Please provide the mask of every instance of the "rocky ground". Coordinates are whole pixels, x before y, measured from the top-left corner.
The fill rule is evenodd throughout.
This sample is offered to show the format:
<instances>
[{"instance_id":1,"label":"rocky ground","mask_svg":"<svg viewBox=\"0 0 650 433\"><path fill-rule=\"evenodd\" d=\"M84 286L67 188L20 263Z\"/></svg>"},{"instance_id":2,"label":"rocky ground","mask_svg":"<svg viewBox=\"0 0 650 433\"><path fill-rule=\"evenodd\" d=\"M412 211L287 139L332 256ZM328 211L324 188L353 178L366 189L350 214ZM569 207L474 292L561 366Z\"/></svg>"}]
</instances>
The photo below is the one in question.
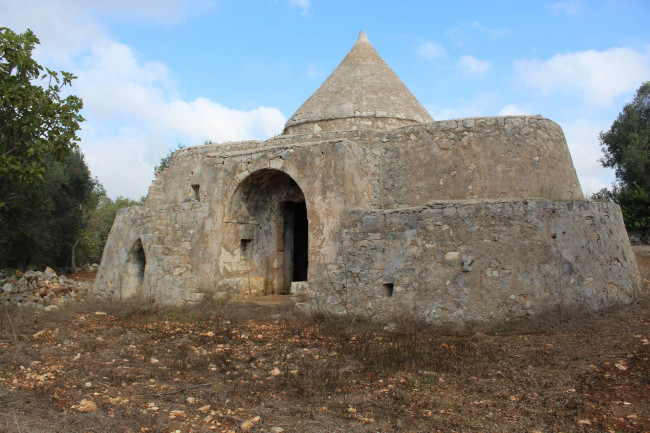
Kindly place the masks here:
<instances>
[{"instance_id":1,"label":"rocky ground","mask_svg":"<svg viewBox=\"0 0 650 433\"><path fill-rule=\"evenodd\" d=\"M467 432L650 432L650 302L646 293L637 304L594 314L550 315L539 321L513 324L503 328L460 333L445 332L406 321L390 332L372 323L322 317L304 317L285 304L230 303L166 310L144 302L114 303L91 301L70 303L57 312L6 305L0 315L0 431L13 432L324 432ZM650 248L637 253L645 278L650 278ZM92 279L89 274L67 279Z\"/></svg>"}]
</instances>

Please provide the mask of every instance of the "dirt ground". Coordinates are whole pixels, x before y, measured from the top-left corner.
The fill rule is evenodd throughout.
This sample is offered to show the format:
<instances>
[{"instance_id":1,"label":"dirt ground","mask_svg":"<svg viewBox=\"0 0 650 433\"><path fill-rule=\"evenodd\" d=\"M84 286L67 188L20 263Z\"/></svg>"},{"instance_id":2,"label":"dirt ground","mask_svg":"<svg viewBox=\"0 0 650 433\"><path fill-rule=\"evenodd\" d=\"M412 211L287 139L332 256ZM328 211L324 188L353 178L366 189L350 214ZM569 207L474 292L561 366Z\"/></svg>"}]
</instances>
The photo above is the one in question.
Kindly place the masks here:
<instances>
[{"instance_id":1,"label":"dirt ground","mask_svg":"<svg viewBox=\"0 0 650 433\"><path fill-rule=\"evenodd\" d=\"M25 308L5 309L0 313L0 432L13 432L301 432L650 432L650 303L647 289L636 304L593 314L560 314L496 329L460 333L434 329L406 321L389 331L373 323L341 318L305 317L283 302L210 304L186 309L163 309L145 302L115 303L83 303L51 314ZM637 258L645 279L650 279L650 247L636 247Z\"/></svg>"}]
</instances>

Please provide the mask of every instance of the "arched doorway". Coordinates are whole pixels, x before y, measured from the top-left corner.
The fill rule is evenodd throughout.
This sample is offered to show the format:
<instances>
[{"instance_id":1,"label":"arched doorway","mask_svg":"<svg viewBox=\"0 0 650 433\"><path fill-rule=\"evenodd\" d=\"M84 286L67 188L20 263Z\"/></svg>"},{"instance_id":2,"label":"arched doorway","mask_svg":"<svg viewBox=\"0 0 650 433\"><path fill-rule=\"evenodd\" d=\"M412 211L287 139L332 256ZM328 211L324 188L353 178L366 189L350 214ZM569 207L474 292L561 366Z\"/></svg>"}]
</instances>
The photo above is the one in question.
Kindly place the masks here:
<instances>
[{"instance_id":1,"label":"arched doorway","mask_svg":"<svg viewBox=\"0 0 650 433\"><path fill-rule=\"evenodd\" d=\"M304 193L298 184L287 174L279 170L263 169L253 173L241 182L233 196L229 212L235 233L233 249L238 248L240 264L237 277L262 280L265 294L289 294L291 290L291 283L295 281L306 281L308 274L308 247L309 241L307 211Z\"/></svg>"}]
</instances>

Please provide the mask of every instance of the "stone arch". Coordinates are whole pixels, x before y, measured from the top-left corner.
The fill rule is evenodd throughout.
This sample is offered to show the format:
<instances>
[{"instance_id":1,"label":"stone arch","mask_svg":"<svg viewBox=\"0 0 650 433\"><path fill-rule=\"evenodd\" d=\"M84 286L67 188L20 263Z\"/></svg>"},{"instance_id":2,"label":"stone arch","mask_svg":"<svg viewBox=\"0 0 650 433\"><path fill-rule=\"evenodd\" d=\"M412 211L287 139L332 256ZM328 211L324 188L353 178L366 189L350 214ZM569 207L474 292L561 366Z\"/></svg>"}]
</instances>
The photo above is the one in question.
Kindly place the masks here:
<instances>
[{"instance_id":1,"label":"stone arch","mask_svg":"<svg viewBox=\"0 0 650 433\"><path fill-rule=\"evenodd\" d=\"M146 257L141 238L137 238L128 252L127 256L125 278L122 290L122 297L130 297L139 294L141 294L142 290L146 265Z\"/></svg>"},{"instance_id":2,"label":"stone arch","mask_svg":"<svg viewBox=\"0 0 650 433\"><path fill-rule=\"evenodd\" d=\"M309 227L306 200L303 190L293 178L283 171L274 169L261 169L252 173L239 183L231 198L226 217L226 222L230 234L227 238L232 257L236 257L237 266L230 266L232 276L244 281L238 285L245 295L278 294L289 294L291 290L291 283L297 281L307 281L308 275Z\"/></svg>"}]
</instances>

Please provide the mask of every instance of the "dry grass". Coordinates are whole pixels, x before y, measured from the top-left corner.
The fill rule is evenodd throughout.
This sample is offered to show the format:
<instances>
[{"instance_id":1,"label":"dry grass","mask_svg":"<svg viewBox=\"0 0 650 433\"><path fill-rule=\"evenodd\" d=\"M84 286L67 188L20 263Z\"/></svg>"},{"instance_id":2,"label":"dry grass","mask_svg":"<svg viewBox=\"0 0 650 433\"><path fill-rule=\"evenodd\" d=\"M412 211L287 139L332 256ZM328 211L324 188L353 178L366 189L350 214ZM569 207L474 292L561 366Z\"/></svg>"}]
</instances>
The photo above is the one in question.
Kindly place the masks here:
<instances>
[{"instance_id":1,"label":"dry grass","mask_svg":"<svg viewBox=\"0 0 650 433\"><path fill-rule=\"evenodd\" d=\"M0 432L180 432L245 431L251 421L250 432L268 431L279 426L286 432L394 432L463 431L501 432L594 431L644 432L650 430L650 303L646 296L635 305L570 319L558 317L482 332L454 333L403 320L392 332L370 322L345 323L326 315L306 317L287 306L270 307L245 303L207 304L194 308L168 309L147 302L111 303L88 303L53 314L24 309L7 310L0 317ZM93 401L98 409L87 413L78 411L81 400ZM641 257L640 262L646 275L649 269Z\"/></svg>"}]
</instances>

